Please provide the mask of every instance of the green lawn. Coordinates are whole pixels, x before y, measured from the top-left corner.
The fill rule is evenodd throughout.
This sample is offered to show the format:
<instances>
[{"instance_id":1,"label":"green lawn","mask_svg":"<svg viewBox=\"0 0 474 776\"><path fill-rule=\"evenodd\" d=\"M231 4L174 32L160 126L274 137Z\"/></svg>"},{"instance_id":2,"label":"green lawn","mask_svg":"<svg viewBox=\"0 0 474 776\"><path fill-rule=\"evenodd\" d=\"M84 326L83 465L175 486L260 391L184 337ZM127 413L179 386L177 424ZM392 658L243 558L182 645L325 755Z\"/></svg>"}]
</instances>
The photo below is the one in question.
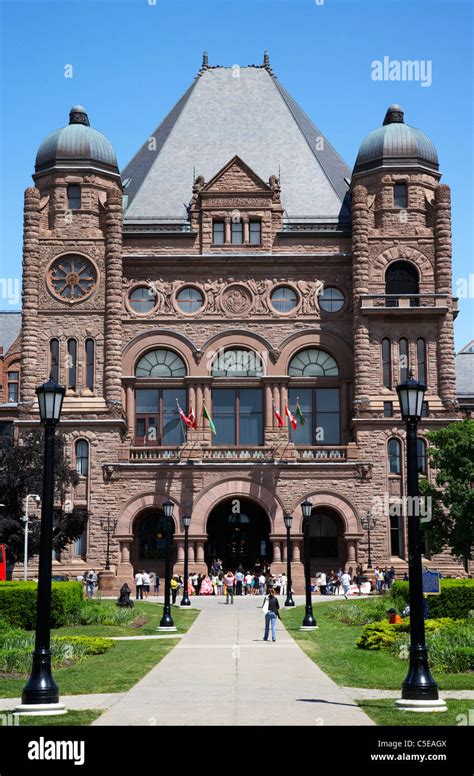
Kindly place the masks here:
<instances>
[{"instance_id":1,"label":"green lawn","mask_svg":"<svg viewBox=\"0 0 474 776\"><path fill-rule=\"evenodd\" d=\"M73 710L64 715L48 716L20 716L20 726L88 726L102 714L102 710Z\"/></svg>"},{"instance_id":2,"label":"green lawn","mask_svg":"<svg viewBox=\"0 0 474 776\"><path fill-rule=\"evenodd\" d=\"M307 632L298 630L304 618L304 606L280 610L283 623L291 635L311 659L319 665L334 681L343 686L388 689L399 689L407 673L408 664L384 651L372 651L359 649L356 645L356 640L361 634L362 626L350 626L328 617L327 612L329 606L339 606L340 602L333 602L323 607L315 606L313 610L319 626L318 630ZM474 689L474 672L459 674L445 674L437 672L434 677L441 689Z\"/></svg>"},{"instance_id":3,"label":"green lawn","mask_svg":"<svg viewBox=\"0 0 474 776\"><path fill-rule=\"evenodd\" d=\"M178 639L155 640L115 642L114 647L102 654L89 657L74 665L53 671L54 678L59 688L60 695L124 692L128 690L156 665L178 643ZM149 603L140 603L137 608L137 616L146 612L150 619L148 623L140 628L105 626L101 625L65 627L52 631L52 635L78 635L101 636L140 635L157 634L157 627L162 615L163 604ZM0 676L0 698L19 697L27 678L15 678ZM179 632L185 632L199 614L197 610L183 611L176 607L172 607L172 615Z\"/></svg>"},{"instance_id":4,"label":"green lawn","mask_svg":"<svg viewBox=\"0 0 474 776\"><path fill-rule=\"evenodd\" d=\"M398 726L457 726L461 724L467 725L469 721L469 710L473 705L473 700L447 700L448 711L441 713L427 713L403 711L396 708L392 699L375 699L373 700L357 700L358 704L377 725Z\"/></svg>"}]
</instances>

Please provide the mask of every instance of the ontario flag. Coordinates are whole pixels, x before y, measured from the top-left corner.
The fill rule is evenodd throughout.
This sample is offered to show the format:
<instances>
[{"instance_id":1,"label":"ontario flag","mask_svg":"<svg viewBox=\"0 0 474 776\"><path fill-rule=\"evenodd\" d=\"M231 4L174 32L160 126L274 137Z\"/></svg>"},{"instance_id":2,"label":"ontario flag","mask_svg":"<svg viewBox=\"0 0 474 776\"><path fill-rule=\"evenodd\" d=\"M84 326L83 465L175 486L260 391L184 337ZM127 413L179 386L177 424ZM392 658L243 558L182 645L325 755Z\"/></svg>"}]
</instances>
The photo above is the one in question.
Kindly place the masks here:
<instances>
[{"instance_id":1,"label":"ontario flag","mask_svg":"<svg viewBox=\"0 0 474 776\"><path fill-rule=\"evenodd\" d=\"M305 419L299 403L299 399L297 397L297 403L295 411L295 413L300 423L300 426L303 426L305 423Z\"/></svg>"},{"instance_id":2,"label":"ontario flag","mask_svg":"<svg viewBox=\"0 0 474 776\"><path fill-rule=\"evenodd\" d=\"M286 415L290 421L293 430L297 430L297 421L286 404L285 406L285 413Z\"/></svg>"},{"instance_id":3,"label":"ontario flag","mask_svg":"<svg viewBox=\"0 0 474 776\"><path fill-rule=\"evenodd\" d=\"M184 412L180 406L178 400L176 399L178 410L181 420L185 423L188 428L193 427L193 424L191 418L186 416Z\"/></svg>"},{"instance_id":4,"label":"ontario flag","mask_svg":"<svg viewBox=\"0 0 474 776\"><path fill-rule=\"evenodd\" d=\"M190 406L189 414L188 415L188 419L193 429L196 429L197 427L196 415L195 414L192 406Z\"/></svg>"},{"instance_id":5,"label":"ontario flag","mask_svg":"<svg viewBox=\"0 0 474 776\"><path fill-rule=\"evenodd\" d=\"M284 422L281 416L276 407L275 403L273 401L273 406L274 414L276 418L278 423L278 427L280 428L284 426Z\"/></svg>"}]
</instances>

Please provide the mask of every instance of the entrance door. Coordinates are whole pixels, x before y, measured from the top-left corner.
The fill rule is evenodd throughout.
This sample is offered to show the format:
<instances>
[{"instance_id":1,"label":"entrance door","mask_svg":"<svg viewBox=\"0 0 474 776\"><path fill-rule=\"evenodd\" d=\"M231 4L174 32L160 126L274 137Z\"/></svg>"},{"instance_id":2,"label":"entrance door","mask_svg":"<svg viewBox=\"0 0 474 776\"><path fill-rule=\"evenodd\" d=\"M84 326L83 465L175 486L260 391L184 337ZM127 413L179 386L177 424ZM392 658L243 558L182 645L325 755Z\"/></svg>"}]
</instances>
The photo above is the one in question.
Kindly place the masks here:
<instances>
[{"instance_id":1,"label":"entrance door","mask_svg":"<svg viewBox=\"0 0 474 776\"><path fill-rule=\"evenodd\" d=\"M209 567L215 558L221 558L225 570L235 570L241 566L246 571L253 571L257 561L272 561L272 551L270 539L270 521L263 509L248 499L240 499L236 498L227 500L214 509L209 516L207 527L208 535L205 551L206 561Z\"/></svg>"}]
</instances>

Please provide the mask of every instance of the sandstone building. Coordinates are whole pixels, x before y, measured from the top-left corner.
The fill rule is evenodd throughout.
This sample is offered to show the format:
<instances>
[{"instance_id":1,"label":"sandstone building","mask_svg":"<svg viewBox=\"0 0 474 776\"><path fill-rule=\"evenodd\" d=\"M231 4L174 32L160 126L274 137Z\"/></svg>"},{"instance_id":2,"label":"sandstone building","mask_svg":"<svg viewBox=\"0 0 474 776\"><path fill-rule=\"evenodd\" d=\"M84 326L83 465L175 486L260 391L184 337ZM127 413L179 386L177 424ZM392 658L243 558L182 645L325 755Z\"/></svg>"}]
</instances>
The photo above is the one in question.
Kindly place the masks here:
<instances>
[{"instance_id":1,"label":"sandstone building","mask_svg":"<svg viewBox=\"0 0 474 776\"><path fill-rule=\"evenodd\" d=\"M373 561L407 568L407 516L379 508L390 497L403 497L405 490L405 438L395 388L411 369L428 387L419 444L419 471L429 473L424 434L457 417L453 328L456 309L451 290L450 189L441 183L436 148L423 132L407 124L401 107L390 105L382 124L364 137L352 171L275 77L266 54L263 66L211 67L206 57L191 86L121 172L111 142L91 126L85 108L73 106L66 126L48 135L37 152L33 186L25 191L22 325L3 360L2 434L19 433L36 425L35 387L51 375L67 387L61 426L81 481L70 498L91 512L86 534L54 563L68 574L104 566L106 537L100 520L108 515L116 519L111 558L117 586L141 567L163 573L163 501L174 501L174 571L184 568L183 515L190 514L190 568L203 572L215 555L227 566L252 567L257 558L270 560L276 573L286 564L284 513L293 513L293 572L296 589L303 587L301 500L312 501L311 542L313 572L367 564L367 535L360 520L370 511L378 513L371 539ZM427 561L449 573L462 568L449 554L431 557L426 546ZM193 409L196 429L179 418L178 403L187 417ZM296 419L296 430L285 413L287 407ZM214 435L204 408L216 426Z\"/></svg>"}]
</instances>

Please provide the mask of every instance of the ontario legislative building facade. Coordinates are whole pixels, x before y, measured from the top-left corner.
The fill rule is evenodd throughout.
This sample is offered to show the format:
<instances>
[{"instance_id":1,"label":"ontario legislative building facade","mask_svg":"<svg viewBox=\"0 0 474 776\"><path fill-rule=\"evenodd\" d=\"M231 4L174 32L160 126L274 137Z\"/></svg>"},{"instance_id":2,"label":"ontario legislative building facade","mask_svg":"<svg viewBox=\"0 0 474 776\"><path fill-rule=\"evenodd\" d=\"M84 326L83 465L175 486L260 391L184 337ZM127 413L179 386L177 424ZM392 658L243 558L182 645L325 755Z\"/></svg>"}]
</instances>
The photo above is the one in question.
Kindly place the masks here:
<instances>
[{"instance_id":1,"label":"ontario legislative building facade","mask_svg":"<svg viewBox=\"0 0 474 776\"><path fill-rule=\"evenodd\" d=\"M437 152L425 133L406 124L400 106L389 107L382 125L366 135L352 171L278 81L265 54L263 66L211 67L206 57L192 85L121 173L111 143L90 125L85 108L74 106L67 125L48 136L37 151L33 187L25 191L24 220L23 299L21 333L5 355L1 417L18 434L38 424L34 389L51 375L67 388L60 428L81 478L70 499L91 513L84 536L54 561L56 573L78 574L88 568L104 569L106 538L101 522L107 515L117 521L110 548L115 590L140 568L164 574L163 501L174 501L173 572L184 570L184 515L191 515L189 569L204 572L215 556L234 569L266 559L277 574L286 567L285 513L293 514L292 555L295 590L303 590L301 501L308 498L314 506L310 529L312 572L367 565L367 535L362 522L369 511L377 516L371 539L373 564L394 564L401 574L408 566L406 508L393 515L386 506L405 494L405 433L395 389L410 371L428 386L420 432L419 471L429 474L424 435L457 417L453 325L456 310L451 291L450 189L440 181ZM426 547L426 561L450 574L462 567L449 553L431 557Z\"/></svg>"}]
</instances>

